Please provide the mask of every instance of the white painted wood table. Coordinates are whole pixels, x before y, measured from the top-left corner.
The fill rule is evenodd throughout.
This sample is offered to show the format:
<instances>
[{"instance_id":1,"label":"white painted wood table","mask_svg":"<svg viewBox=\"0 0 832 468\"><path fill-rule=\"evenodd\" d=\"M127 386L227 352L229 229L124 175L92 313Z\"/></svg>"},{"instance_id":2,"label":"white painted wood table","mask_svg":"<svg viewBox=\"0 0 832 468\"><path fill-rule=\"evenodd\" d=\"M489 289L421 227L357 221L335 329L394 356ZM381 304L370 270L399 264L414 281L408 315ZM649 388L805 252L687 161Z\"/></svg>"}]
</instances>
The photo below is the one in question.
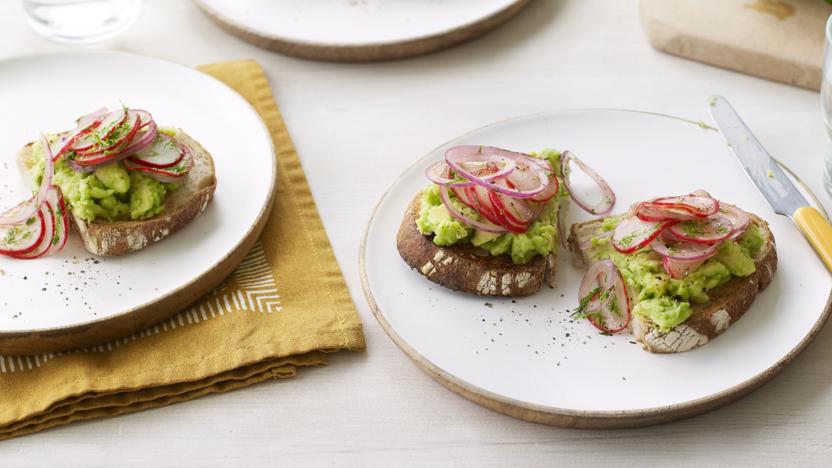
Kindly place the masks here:
<instances>
[{"instance_id":1,"label":"white painted wood table","mask_svg":"<svg viewBox=\"0 0 832 468\"><path fill-rule=\"evenodd\" d=\"M365 303L358 276L358 245L372 207L391 181L417 158L443 141L495 120L557 108L604 107L644 109L698 119L707 119L705 99L717 91L729 97L770 151L794 169L832 207L821 187L821 162L825 144L818 94L665 55L652 50L641 32L635 0L537 0L504 27L457 48L412 60L372 64L334 64L297 60L258 49L223 32L187 0L146 0L142 16L131 30L94 48L109 48L155 56L189 65L246 58L256 58L266 69L305 168L327 230L365 326L368 350L365 354L336 354L327 368L302 369L297 378L117 418L80 423L0 443L0 466L194 466L447 465L476 466L610 464L751 465L823 464L832 454L832 331L827 327L798 359L770 383L740 401L715 412L676 423L637 430L585 431L558 429L515 420L486 410L448 391L417 368L384 334ZM19 0L0 1L0 59L17 55L73 49L38 38L25 25Z\"/></svg>"}]
</instances>

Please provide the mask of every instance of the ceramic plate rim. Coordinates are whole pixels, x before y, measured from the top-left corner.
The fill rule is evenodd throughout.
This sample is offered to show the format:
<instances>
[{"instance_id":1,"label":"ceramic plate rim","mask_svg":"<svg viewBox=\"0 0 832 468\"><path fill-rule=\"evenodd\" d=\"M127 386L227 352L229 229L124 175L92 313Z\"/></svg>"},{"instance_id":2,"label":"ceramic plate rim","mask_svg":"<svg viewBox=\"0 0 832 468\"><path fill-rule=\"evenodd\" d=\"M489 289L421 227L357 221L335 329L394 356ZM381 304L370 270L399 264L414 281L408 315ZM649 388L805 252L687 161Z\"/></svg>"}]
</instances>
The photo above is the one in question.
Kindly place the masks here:
<instances>
[{"instance_id":1,"label":"ceramic plate rim","mask_svg":"<svg viewBox=\"0 0 832 468\"><path fill-rule=\"evenodd\" d=\"M361 49L365 48L369 49L397 44L405 44L427 40L452 34L459 31L463 31L496 17L513 8L521 8L532 0L512 0L505 6L485 16L477 18L465 23L459 24L448 29L398 40L378 41L357 43L341 42L332 42L310 41L272 33L268 33L250 28L230 19L226 16L207 4L202 0L193 0L203 11L214 17L222 20L222 22L269 39L306 47L323 48L331 47L340 48Z\"/></svg>"},{"instance_id":2,"label":"ceramic plate rim","mask_svg":"<svg viewBox=\"0 0 832 468\"><path fill-rule=\"evenodd\" d=\"M215 77L179 63L154 57L115 50L75 50L67 52L56 52L26 55L18 55L0 60L0 68L11 65L15 62L21 62L43 60L56 56L78 55L97 56L121 56L153 61L166 65L172 66L201 75L231 92L237 100L256 116L262 130L267 138L272 157L270 160L271 172L268 195L254 221L241 238L229 251L224 254L206 270L199 273L191 280L181 286L151 300L118 313L88 321L78 322L63 326L8 331L0 329L0 339L27 335L68 331L81 328L95 327L112 320L119 320L158 303L166 300L186 290L224 262L251 236L253 230L257 228L261 223L276 195L277 171L276 149L272 140L270 131L252 105L235 90Z\"/></svg>"},{"instance_id":3,"label":"ceramic plate rim","mask_svg":"<svg viewBox=\"0 0 832 468\"><path fill-rule=\"evenodd\" d=\"M383 330L402 351L431 377L454 392L482 406L522 419L531 419L505 410L485 404L474 397L483 397L489 403L538 412L550 415L605 420L636 420L665 415L667 421L682 416L686 410L697 414L727 403L771 380L807 347L826 323L832 311L832 290L830 292L823 310L809 331L791 350L770 366L747 380L707 396L675 404L628 410L578 410L531 403L497 394L459 378L434 363L419 353L391 327L370 288L366 266L367 242L371 226L383 201L413 167L422 163L441 148L476 133L495 126L557 114L573 112L614 112L643 114L672 119L701 126L703 122L658 112L618 108L565 108L545 111L502 119L468 131L438 145L418 158L398 175L377 201L365 226L359 253L359 272L363 291L374 316ZM827 219L828 215L812 190L790 169L778 161L779 165L785 169L811 198L810 203L819 209ZM715 128L705 125L708 130L717 131ZM459 387L462 391L457 391L454 386Z\"/></svg>"}]
</instances>

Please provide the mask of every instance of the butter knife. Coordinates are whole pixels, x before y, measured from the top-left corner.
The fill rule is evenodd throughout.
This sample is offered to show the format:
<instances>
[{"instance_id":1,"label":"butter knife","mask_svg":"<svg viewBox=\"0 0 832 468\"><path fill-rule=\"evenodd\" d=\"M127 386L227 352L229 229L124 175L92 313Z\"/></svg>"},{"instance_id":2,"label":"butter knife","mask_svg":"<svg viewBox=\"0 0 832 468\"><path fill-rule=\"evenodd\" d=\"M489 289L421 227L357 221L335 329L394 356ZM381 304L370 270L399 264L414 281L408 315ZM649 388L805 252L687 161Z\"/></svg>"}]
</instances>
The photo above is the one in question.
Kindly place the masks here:
<instances>
[{"instance_id":1,"label":"butter knife","mask_svg":"<svg viewBox=\"0 0 832 468\"><path fill-rule=\"evenodd\" d=\"M721 96L712 96L708 101L711 115L727 143L758 190L777 214L790 217L805 236L831 273L832 271L832 227L816 208L812 207L749 129L726 99Z\"/></svg>"}]
</instances>

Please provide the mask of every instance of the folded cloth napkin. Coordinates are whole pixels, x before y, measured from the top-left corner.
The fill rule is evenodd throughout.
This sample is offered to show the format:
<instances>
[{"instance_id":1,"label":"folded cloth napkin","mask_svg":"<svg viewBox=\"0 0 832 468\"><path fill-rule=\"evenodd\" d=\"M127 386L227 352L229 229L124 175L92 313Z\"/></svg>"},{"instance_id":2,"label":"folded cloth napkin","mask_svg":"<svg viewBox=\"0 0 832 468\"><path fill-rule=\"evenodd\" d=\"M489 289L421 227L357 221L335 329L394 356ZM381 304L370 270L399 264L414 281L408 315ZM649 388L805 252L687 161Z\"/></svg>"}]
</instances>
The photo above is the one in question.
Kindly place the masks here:
<instances>
[{"instance_id":1,"label":"folded cloth napkin","mask_svg":"<svg viewBox=\"0 0 832 468\"><path fill-rule=\"evenodd\" d=\"M226 83L249 101L267 125L277 151L278 169L277 193L268 223L254 248L237 269L221 286L186 310L151 328L115 341L72 352L26 356L0 356L0 440L34 432L75 421L117 415L187 400L211 393L223 392L266 380L295 376L297 367L327 364L326 351L361 350L365 347L361 324L326 236L302 168L261 67L253 60L204 65L199 69Z\"/></svg>"}]
</instances>

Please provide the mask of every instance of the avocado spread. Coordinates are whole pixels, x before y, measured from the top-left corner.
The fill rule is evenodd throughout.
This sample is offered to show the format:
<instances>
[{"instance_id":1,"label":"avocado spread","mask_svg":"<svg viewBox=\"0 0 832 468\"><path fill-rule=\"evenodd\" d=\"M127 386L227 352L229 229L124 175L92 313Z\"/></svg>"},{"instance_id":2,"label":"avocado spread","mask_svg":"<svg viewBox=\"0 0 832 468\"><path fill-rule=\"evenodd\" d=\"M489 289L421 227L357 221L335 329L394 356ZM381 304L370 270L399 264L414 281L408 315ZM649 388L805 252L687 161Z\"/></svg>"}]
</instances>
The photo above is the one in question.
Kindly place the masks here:
<instances>
[{"instance_id":1,"label":"avocado spread","mask_svg":"<svg viewBox=\"0 0 832 468\"><path fill-rule=\"evenodd\" d=\"M417 223L418 230L425 235L433 235L433 241L437 246L472 245L484 249L492 255L510 254L513 262L517 264L526 264L539 254L545 256L556 250L558 244L557 215L561 201L569 196L561 183L557 195L547 203L545 208L538 218L531 224L526 233L508 233L502 234L483 232L465 224L452 217L442 202L438 186L433 184L422 192L420 213ZM550 149L544 149L538 154L532 152L532 156L547 160L557 176L561 178L560 161L560 153ZM450 198L455 207L468 217L478 220L483 219L476 211L466 206L451 193Z\"/></svg>"},{"instance_id":2,"label":"avocado spread","mask_svg":"<svg viewBox=\"0 0 832 468\"><path fill-rule=\"evenodd\" d=\"M128 171L120 161L100 166L91 172L77 172L66 164L67 158L61 158L54 166L53 183L59 186L73 214L78 217L90 222L99 219L113 221L146 219L164 211L164 201L167 193L177 189L179 184L163 183L136 171ZM39 185L42 179L44 167L43 150L39 142L34 142L32 150L32 155L34 163L31 171L34 176L35 186Z\"/></svg>"},{"instance_id":3,"label":"avocado spread","mask_svg":"<svg viewBox=\"0 0 832 468\"><path fill-rule=\"evenodd\" d=\"M631 254L622 254L613 249L610 243L610 237L593 239L591 254L595 260L609 259L616 265L624 279L630 294L632 313L648 320L654 324L662 331L667 331L687 320L693 312L691 303L704 303L709 299L707 291L725 283L735 276L744 277L753 273L756 269L753 258L760 250L764 243L763 235L757 225L751 224L743 235L735 241L724 241L718 248L717 254L692 270L683 279L672 279L663 268L660 256L648 247ZM612 217L604 220L600 231L612 231L622 218Z\"/></svg>"}]
</instances>

